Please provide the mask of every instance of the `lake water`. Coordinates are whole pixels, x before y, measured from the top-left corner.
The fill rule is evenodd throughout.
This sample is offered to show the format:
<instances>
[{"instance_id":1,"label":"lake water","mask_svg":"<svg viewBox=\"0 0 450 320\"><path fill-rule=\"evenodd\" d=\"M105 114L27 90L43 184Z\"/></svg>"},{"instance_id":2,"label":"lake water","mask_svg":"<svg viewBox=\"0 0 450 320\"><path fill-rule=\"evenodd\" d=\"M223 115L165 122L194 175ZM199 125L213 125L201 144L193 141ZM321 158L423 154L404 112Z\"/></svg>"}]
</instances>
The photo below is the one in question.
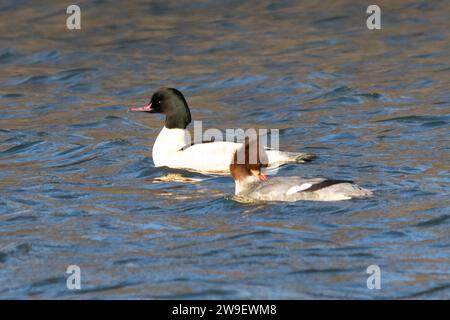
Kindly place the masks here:
<instances>
[{"instance_id":1,"label":"lake water","mask_svg":"<svg viewBox=\"0 0 450 320\"><path fill-rule=\"evenodd\" d=\"M449 183L450 31L447 1L392 1L380 3L382 14L382 30L367 30L366 2L333 0L325 1L195 1L78 1L82 12L81 31L66 29L66 5L58 1L1 1L0 8L0 299L174 298L211 299L269 298L274 299L333 298L450 298L450 235ZM164 85L179 88L188 99L194 120L203 120L203 128L280 128L280 149L291 151L307 151L320 155L313 163L283 166L278 175L323 176L354 180L376 192L375 198L354 201L263 204L242 204L233 200L234 183L230 177L205 175L154 167L151 155L152 146L164 120L158 115L127 113L128 107L144 105L156 89ZM82 290L66 289L67 265L80 266ZM368 290L366 268L372 264L381 267L381 290ZM195 181L163 181L168 174L182 175Z\"/></svg>"}]
</instances>

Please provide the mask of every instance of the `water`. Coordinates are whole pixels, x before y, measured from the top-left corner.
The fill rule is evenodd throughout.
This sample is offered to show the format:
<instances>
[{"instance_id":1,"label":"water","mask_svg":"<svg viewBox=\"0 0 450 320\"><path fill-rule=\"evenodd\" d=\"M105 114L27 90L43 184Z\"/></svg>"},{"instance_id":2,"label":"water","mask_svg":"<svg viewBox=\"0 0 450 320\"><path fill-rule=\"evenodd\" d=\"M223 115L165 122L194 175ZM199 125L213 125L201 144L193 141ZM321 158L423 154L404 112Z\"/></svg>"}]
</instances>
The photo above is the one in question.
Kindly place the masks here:
<instances>
[{"instance_id":1,"label":"water","mask_svg":"<svg viewBox=\"0 0 450 320\"><path fill-rule=\"evenodd\" d=\"M366 6L352 1L276 1L208 1L136 2L81 1L82 31L67 31L65 8L60 2L3 0L0 11L0 298L77 298L235 298L450 298L449 122L450 78L448 1L398 1L382 4L382 30L372 32L365 27ZM128 113L126 108L147 103L153 91L164 84L179 88L187 97L194 119L203 121L203 128L280 128L282 150L315 152L320 156L313 164L284 166L279 175L325 176L353 180L377 192L373 199L332 203L242 204L232 200L234 184L230 177L211 176L153 167L151 147L163 123L160 116ZM82 291L71 291L66 288L66 267L75 263L82 271ZM373 263L381 267L382 290L368 290L366 268ZM164 181L168 173L181 175L194 181Z\"/></svg>"}]
</instances>

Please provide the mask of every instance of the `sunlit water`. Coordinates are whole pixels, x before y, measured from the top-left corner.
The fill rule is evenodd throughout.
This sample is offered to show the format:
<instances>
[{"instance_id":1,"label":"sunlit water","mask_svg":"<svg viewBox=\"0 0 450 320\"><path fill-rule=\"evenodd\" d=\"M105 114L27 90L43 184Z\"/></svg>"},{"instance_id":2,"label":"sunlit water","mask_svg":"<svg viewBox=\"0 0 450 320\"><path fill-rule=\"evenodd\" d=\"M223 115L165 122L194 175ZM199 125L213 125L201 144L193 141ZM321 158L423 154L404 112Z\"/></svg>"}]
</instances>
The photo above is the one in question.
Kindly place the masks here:
<instances>
[{"instance_id":1,"label":"sunlit water","mask_svg":"<svg viewBox=\"0 0 450 320\"><path fill-rule=\"evenodd\" d=\"M0 298L195 298L450 298L449 182L450 60L448 1L390 1L382 6L382 30L366 29L366 4L355 1L251 1L151 2L78 1L82 11L82 31L66 30L66 6L63 2L3 0L0 9ZM284 166L278 175L325 176L353 180L377 192L373 199L325 203L303 202L288 204L242 204L233 200L234 183L230 177L209 176L153 167L151 148L164 119L156 115L127 113L127 108L147 103L153 91L164 84L178 88L187 96L194 119L203 121L203 128L280 128L282 150L316 152L320 158L309 164ZM66 267L73 264L81 266L82 291L71 291L66 288ZM380 265L382 290L367 290L367 266ZM181 175L194 181L166 181L167 174Z\"/></svg>"}]
</instances>

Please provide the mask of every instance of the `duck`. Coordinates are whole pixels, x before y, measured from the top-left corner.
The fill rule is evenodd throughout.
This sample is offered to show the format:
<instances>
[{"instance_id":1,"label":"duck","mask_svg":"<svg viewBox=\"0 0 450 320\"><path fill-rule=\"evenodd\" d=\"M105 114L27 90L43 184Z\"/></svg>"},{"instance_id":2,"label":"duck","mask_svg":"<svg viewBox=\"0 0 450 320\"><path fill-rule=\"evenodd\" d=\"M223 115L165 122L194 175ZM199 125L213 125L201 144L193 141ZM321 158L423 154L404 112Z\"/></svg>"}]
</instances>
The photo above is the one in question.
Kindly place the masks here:
<instances>
[{"instance_id":1,"label":"duck","mask_svg":"<svg viewBox=\"0 0 450 320\"><path fill-rule=\"evenodd\" d=\"M205 173L229 174L229 167L235 151L241 147L243 143L227 141L203 141L199 143L192 143L190 134L187 128L191 121L191 115L189 106L183 94L178 90L174 88L162 87L152 94L150 102L146 105L142 107L133 107L128 110L131 112L138 112L164 114L165 118L164 126L157 136L152 149L152 156L155 167L166 167L178 169L183 169ZM309 153L286 152L268 149L267 152L270 168L276 168L285 164L295 162L299 163L311 161L317 156Z\"/></svg>"},{"instance_id":2,"label":"duck","mask_svg":"<svg viewBox=\"0 0 450 320\"><path fill-rule=\"evenodd\" d=\"M307 201L336 201L347 200L355 198L364 198L373 196L373 191L361 187L352 181L346 180L329 179L324 177L306 178L295 176L281 176L270 178L263 172L268 163L268 158L264 149L259 146L258 140L251 141L246 138L245 142L241 148L236 151L229 169L232 176L235 182L235 193L236 199L245 202L250 201L280 201L284 202Z\"/></svg>"}]
</instances>

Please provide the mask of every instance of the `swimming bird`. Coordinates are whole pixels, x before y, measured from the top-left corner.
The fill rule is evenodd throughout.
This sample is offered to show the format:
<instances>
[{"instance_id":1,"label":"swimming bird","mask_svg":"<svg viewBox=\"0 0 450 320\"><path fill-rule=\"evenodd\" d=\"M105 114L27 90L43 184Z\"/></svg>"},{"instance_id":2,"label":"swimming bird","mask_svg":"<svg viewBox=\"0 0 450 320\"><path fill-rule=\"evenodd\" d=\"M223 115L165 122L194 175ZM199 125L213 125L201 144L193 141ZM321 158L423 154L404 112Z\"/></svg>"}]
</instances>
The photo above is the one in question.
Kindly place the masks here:
<instances>
[{"instance_id":1,"label":"swimming bird","mask_svg":"<svg viewBox=\"0 0 450 320\"><path fill-rule=\"evenodd\" d=\"M372 191L363 188L359 186L352 181L342 180L334 180L320 177L316 178L303 178L295 176L285 177L275 177L270 179L262 172L262 168L267 167L268 159L264 151L259 145L258 140L252 140L246 139L244 145L235 152L230 168L230 172L235 181L235 195L244 200L249 201L255 200L266 201L298 201L302 200L325 201L337 201L358 198L369 197L373 195Z\"/></svg>"},{"instance_id":2,"label":"swimming bird","mask_svg":"<svg viewBox=\"0 0 450 320\"><path fill-rule=\"evenodd\" d=\"M200 143L191 143L189 131L185 128L191 123L191 114L186 99L180 91L174 88L169 88L163 87L156 91L152 96L150 101L147 106L130 108L129 110L133 112L161 113L165 115L165 125L156 138L152 151L153 161L156 167L166 166L172 168L177 168L190 170L207 173L229 174L229 166L236 150L242 146L242 143L238 143L227 141L208 141ZM303 162L312 160L316 156L309 153L283 152L276 150L267 150L269 162L269 166L273 168L291 162Z\"/></svg>"}]
</instances>

